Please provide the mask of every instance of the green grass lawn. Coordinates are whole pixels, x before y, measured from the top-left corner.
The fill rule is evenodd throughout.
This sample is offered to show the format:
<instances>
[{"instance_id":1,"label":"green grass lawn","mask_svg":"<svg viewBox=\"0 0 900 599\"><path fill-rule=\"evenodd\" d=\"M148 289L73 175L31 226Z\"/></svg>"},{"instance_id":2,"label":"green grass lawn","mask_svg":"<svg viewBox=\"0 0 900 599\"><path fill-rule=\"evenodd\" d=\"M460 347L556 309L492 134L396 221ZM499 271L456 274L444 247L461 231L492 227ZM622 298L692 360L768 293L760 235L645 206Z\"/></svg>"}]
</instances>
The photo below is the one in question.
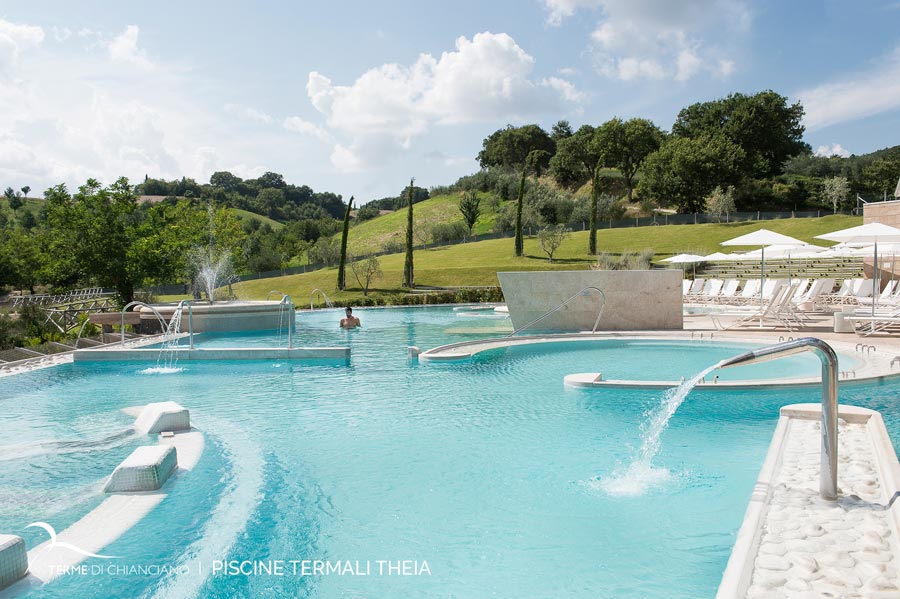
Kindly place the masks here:
<instances>
[{"instance_id":1,"label":"green grass lawn","mask_svg":"<svg viewBox=\"0 0 900 599\"><path fill-rule=\"evenodd\" d=\"M348 243L351 253L361 254L371 251L381 251L387 242L391 241L405 243L407 213L406 208L362 222L350 228ZM457 207L462 194L456 193L434 197L414 205L414 231L422 227L440 223L462 222L462 215ZM493 194L477 193L481 201L480 206L482 213L473 230L476 236L491 231L497 213L493 209ZM340 232L335 237L340 240Z\"/></svg>"},{"instance_id":2,"label":"green grass lawn","mask_svg":"<svg viewBox=\"0 0 900 599\"><path fill-rule=\"evenodd\" d=\"M242 221L247 219L259 221L262 224L269 224L273 230L277 231L284 227L284 224L274 220L266 216L257 214L252 212L240 209L232 208L231 211L236 217Z\"/></svg>"},{"instance_id":3,"label":"green grass lawn","mask_svg":"<svg viewBox=\"0 0 900 599\"><path fill-rule=\"evenodd\" d=\"M525 256L518 258L513 256L513 238L488 240L418 251L414 254L415 284L426 286L459 286L498 285L496 272L510 270L579 270L588 268L594 259L587 255L587 232L575 232L569 237L558 250L553 262L549 264L536 238L525 238ZM721 248L720 242L760 229L765 228L812 243L831 245L813 238L817 235L861 224L862 217L835 215L814 219L788 219L743 223L657 226L602 230L598 231L598 247L600 251L616 254L650 248L654 250L657 260L682 252L707 254L724 249L731 251L742 248ZM291 295L298 306L308 305L311 292L316 288L321 289L336 303L356 300L363 296L349 268L347 272L348 289L342 292L335 291L336 268L328 268L308 273L242 282L233 287L241 299L263 299L269 291L276 289ZM404 259L404 253L381 256L382 278L374 282L369 294L396 295L404 293L400 286Z\"/></svg>"}]
</instances>

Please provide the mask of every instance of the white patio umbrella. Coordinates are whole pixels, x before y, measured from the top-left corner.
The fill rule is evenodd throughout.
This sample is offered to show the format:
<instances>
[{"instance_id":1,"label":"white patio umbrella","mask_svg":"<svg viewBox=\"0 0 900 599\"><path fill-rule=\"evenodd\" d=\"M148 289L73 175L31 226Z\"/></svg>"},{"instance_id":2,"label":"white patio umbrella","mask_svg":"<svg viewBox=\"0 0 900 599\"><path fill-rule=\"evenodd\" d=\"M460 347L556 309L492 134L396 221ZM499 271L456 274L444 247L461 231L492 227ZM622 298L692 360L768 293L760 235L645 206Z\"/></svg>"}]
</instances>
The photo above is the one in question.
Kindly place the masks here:
<instances>
[{"instance_id":1,"label":"white patio umbrella","mask_svg":"<svg viewBox=\"0 0 900 599\"><path fill-rule=\"evenodd\" d=\"M877 295L880 289L878 282L879 277L878 268L878 243L900 243L900 229L877 222L873 222L845 229L822 235L816 236L817 238L841 242L852 245L872 246L874 258L873 263L873 290L874 296L872 306L872 315L874 319L877 300Z\"/></svg>"},{"instance_id":2,"label":"white patio umbrella","mask_svg":"<svg viewBox=\"0 0 900 599\"><path fill-rule=\"evenodd\" d=\"M682 253L660 261L673 264L691 264L695 265L696 263L705 261L706 257L692 254Z\"/></svg>"},{"instance_id":3,"label":"white patio umbrella","mask_svg":"<svg viewBox=\"0 0 900 599\"><path fill-rule=\"evenodd\" d=\"M760 229L756 231L724 242L720 245L727 246L759 246L761 250L760 256L761 262L760 306L763 306L763 291L765 280L765 249L770 246L777 245L792 245L797 246L806 243L801 240L765 229ZM761 316L759 326L762 327L763 320Z\"/></svg>"}]
</instances>

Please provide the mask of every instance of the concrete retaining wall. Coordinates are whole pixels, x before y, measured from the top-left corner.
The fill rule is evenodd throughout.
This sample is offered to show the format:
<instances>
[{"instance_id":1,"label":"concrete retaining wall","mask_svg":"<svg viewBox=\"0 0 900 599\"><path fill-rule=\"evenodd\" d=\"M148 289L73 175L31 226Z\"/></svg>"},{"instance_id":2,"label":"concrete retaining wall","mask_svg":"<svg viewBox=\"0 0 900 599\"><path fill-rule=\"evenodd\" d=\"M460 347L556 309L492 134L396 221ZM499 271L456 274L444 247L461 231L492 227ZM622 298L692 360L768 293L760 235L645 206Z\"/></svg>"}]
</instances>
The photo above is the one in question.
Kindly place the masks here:
<instances>
[{"instance_id":1,"label":"concrete retaining wall","mask_svg":"<svg viewBox=\"0 0 900 599\"><path fill-rule=\"evenodd\" d=\"M678 270L604 271L584 270L580 271L500 272L498 276L508 306L513 327L517 329L536 319L587 287L596 287L603 291L606 301L597 331L636 330L670 330L683 328L682 301L682 272ZM601 301L595 291L586 295L577 297L564 307L533 326L528 330L579 331L590 331L594 325Z\"/></svg>"}]
</instances>

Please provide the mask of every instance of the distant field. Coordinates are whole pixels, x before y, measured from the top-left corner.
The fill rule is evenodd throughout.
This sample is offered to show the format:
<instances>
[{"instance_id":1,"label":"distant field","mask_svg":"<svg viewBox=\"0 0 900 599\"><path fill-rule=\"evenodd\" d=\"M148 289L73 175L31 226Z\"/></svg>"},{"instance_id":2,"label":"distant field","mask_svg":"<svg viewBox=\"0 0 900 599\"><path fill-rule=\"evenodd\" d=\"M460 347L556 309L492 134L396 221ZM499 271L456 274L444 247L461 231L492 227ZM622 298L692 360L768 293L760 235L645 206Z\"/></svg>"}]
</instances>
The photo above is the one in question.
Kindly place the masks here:
<instances>
[{"instance_id":1,"label":"distant field","mask_svg":"<svg viewBox=\"0 0 900 599\"><path fill-rule=\"evenodd\" d=\"M498 285L496 272L508 270L579 270L588 268L594 259L587 255L587 232L572 233L559 249L553 263L548 263L535 238L525 238L525 257L513 257L513 238L480 241L415 252L415 280L418 285L441 286ZM764 227L808 242L829 245L813 238L816 235L860 224L863 218L841 215L835 215L814 219L789 219L744 223L658 226L604 230L597 231L599 251L615 254L652 248L657 261L674 254L684 252L705 254L724 249L719 245L723 241ZM322 289L336 302L348 301L363 296L348 267L348 289L340 293L335 291L336 267L313 272L276 278L247 281L233 286L238 296L245 299L263 299L269 291L276 289L292 295L296 305L308 305L311 292L317 288ZM404 257L403 252L380 257L384 276L374 284L373 294L395 295L405 293L400 287Z\"/></svg>"},{"instance_id":2,"label":"distant field","mask_svg":"<svg viewBox=\"0 0 900 599\"><path fill-rule=\"evenodd\" d=\"M274 220L268 217L244 210L232 208L231 210L234 215L242 221L247 219L259 221L262 224L269 224L273 230L277 231L284 227L284 224Z\"/></svg>"}]
</instances>

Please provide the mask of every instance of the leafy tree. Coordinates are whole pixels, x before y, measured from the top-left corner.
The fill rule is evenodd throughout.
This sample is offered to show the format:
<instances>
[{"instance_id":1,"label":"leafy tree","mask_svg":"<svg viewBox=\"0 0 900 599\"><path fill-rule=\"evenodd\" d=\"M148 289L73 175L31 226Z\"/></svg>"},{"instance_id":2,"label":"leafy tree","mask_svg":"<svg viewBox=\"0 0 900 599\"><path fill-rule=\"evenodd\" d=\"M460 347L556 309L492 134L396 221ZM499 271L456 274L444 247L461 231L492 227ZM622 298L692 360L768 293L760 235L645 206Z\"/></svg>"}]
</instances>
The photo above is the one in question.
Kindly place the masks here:
<instances>
[{"instance_id":1,"label":"leafy tree","mask_svg":"<svg viewBox=\"0 0 900 599\"><path fill-rule=\"evenodd\" d=\"M900 149L898 149L884 157L877 159L863 169L862 174L862 183L868 189L876 193L881 194L892 195L895 190L900 178Z\"/></svg>"},{"instance_id":2,"label":"leafy tree","mask_svg":"<svg viewBox=\"0 0 900 599\"><path fill-rule=\"evenodd\" d=\"M17 228L12 230L4 232L5 242L0 245L0 287L4 284L10 284L20 289L27 289L34 293L35 286L38 282L42 264L41 242L38 236L30 234L22 228Z\"/></svg>"},{"instance_id":3,"label":"leafy tree","mask_svg":"<svg viewBox=\"0 0 900 599\"><path fill-rule=\"evenodd\" d=\"M174 184L170 185L166 181L159 179L145 178L145 181L140 186L139 191L141 195L162 196L176 195L174 187Z\"/></svg>"},{"instance_id":4,"label":"leafy tree","mask_svg":"<svg viewBox=\"0 0 900 599\"><path fill-rule=\"evenodd\" d=\"M139 261L133 252L138 235L139 218L136 193L125 177L104 188L96 179L89 179L71 198L62 187L48 198L48 222L53 240L50 247L54 261L60 263L72 262L75 267L75 271L94 278L98 284L115 288L124 302L132 302L136 285L141 283L143 276Z\"/></svg>"},{"instance_id":5,"label":"leafy tree","mask_svg":"<svg viewBox=\"0 0 900 599\"><path fill-rule=\"evenodd\" d=\"M721 216L730 214L736 210L734 194L734 186L729 186L724 189L720 186L716 186L710 194L706 198L706 208L708 213L716 217L717 222L721 222Z\"/></svg>"},{"instance_id":6,"label":"leafy tree","mask_svg":"<svg viewBox=\"0 0 900 599\"><path fill-rule=\"evenodd\" d=\"M408 207L406 237L406 251L403 274L403 286L409 288L414 288L414 274L413 253L414 241L413 237L414 221L413 213L414 197L414 178L411 178L408 190Z\"/></svg>"},{"instance_id":7,"label":"leafy tree","mask_svg":"<svg viewBox=\"0 0 900 599\"><path fill-rule=\"evenodd\" d=\"M227 171L217 171L210 176L210 185L220 188L227 192L238 192L240 184L244 181L241 178Z\"/></svg>"},{"instance_id":8,"label":"leafy tree","mask_svg":"<svg viewBox=\"0 0 900 599\"><path fill-rule=\"evenodd\" d=\"M21 188L21 191L25 197L26 199L31 190L30 186L26 185Z\"/></svg>"},{"instance_id":9,"label":"leafy tree","mask_svg":"<svg viewBox=\"0 0 900 599\"><path fill-rule=\"evenodd\" d=\"M556 151L556 144L549 134L536 124L519 127L509 125L505 128L496 131L483 140L483 148L479 153L477 157L482 168L495 167L520 168L525 165L526 159L531 152L537 150L544 150L547 154L543 157L544 162L538 166L543 169L549 166L549 159Z\"/></svg>"},{"instance_id":10,"label":"leafy tree","mask_svg":"<svg viewBox=\"0 0 900 599\"><path fill-rule=\"evenodd\" d=\"M554 124L551 130L551 137L555 142L559 143L560 140L573 136L573 130L568 120L561 120Z\"/></svg>"},{"instance_id":11,"label":"leafy tree","mask_svg":"<svg viewBox=\"0 0 900 599\"><path fill-rule=\"evenodd\" d=\"M648 119L635 118L625 121L615 118L608 121L596 129L592 142L592 149L602 166L618 168L624 176L629 203L633 198L634 177L646 157L658 149L664 138L663 132Z\"/></svg>"},{"instance_id":12,"label":"leafy tree","mask_svg":"<svg viewBox=\"0 0 900 599\"><path fill-rule=\"evenodd\" d=\"M29 231L33 229L37 226L37 220L32 212L25 210L19 218L19 223L22 228Z\"/></svg>"},{"instance_id":13,"label":"leafy tree","mask_svg":"<svg viewBox=\"0 0 900 599\"><path fill-rule=\"evenodd\" d=\"M494 232L504 234L515 230L515 225L517 208L517 204L512 201L503 205L496 216L492 228ZM521 216L521 221L523 230L529 228L539 228L542 224L542 220L540 215L534 205L524 203Z\"/></svg>"},{"instance_id":14,"label":"leafy tree","mask_svg":"<svg viewBox=\"0 0 900 599\"><path fill-rule=\"evenodd\" d=\"M275 187L268 187L260 190L256 198L256 212L266 215L274 219L283 220L285 216L283 210L285 203L285 195L283 190Z\"/></svg>"},{"instance_id":15,"label":"leafy tree","mask_svg":"<svg viewBox=\"0 0 900 599\"><path fill-rule=\"evenodd\" d=\"M360 207L357 211L355 219L358 222L362 222L376 217L380 215L380 210L375 206L371 205L371 202Z\"/></svg>"},{"instance_id":16,"label":"leafy tree","mask_svg":"<svg viewBox=\"0 0 900 599\"><path fill-rule=\"evenodd\" d=\"M589 125L584 125L573 134L557 141L557 151L550 161L549 168L550 174L559 185L569 188L577 188L590 180L599 160L593 141L595 128Z\"/></svg>"},{"instance_id":17,"label":"leafy tree","mask_svg":"<svg viewBox=\"0 0 900 599\"><path fill-rule=\"evenodd\" d=\"M539 243L542 249L548 256L548 262L552 262L553 256L556 251L569 235L569 233L564 224L556 224L558 225L542 227L538 234Z\"/></svg>"},{"instance_id":18,"label":"leafy tree","mask_svg":"<svg viewBox=\"0 0 900 599\"><path fill-rule=\"evenodd\" d=\"M256 180L260 188L260 189L271 188L284 189L287 185L282 175L274 172L266 172Z\"/></svg>"},{"instance_id":19,"label":"leafy tree","mask_svg":"<svg viewBox=\"0 0 900 599\"><path fill-rule=\"evenodd\" d=\"M343 290L346 285L346 277L345 268L347 257L347 244L349 232L350 215L352 208L354 197L351 196L345 213L342 232L340 254L337 279L337 290Z\"/></svg>"},{"instance_id":20,"label":"leafy tree","mask_svg":"<svg viewBox=\"0 0 900 599\"><path fill-rule=\"evenodd\" d=\"M8 187L4 192L4 196L7 200L10 208L15 212L23 205L23 201L20 193L16 192L12 187Z\"/></svg>"},{"instance_id":21,"label":"leafy tree","mask_svg":"<svg viewBox=\"0 0 900 599\"><path fill-rule=\"evenodd\" d=\"M700 212L705 209L705 197L718 185L734 185L740 182L745 155L741 148L723 136L704 135L697 138L670 138L655 152L646 158L642 169L641 190L664 205L675 204L681 213Z\"/></svg>"},{"instance_id":22,"label":"leafy tree","mask_svg":"<svg viewBox=\"0 0 900 599\"><path fill-rule=\"evenodd\" d=\"M351 269L365 296L367 296L372 281L379 278L383 275L378 257L374 255L371 255L366 258L351 261Z\"/></svg>"},{"instance_id":23,"label":"leafy tree","mask_svg":"<svg viewBox=\"0 0 900 599\"><path fill-rule=\"evenodd\" d=\"M785 161L792 156L807 152L811 149L802 139L804 127L801 123L804 111L800 103L788 105L787 98L769 90L749 96L738 93L713 101L694 104L681 110L672 128L674 136L695 138L706 135L723 135L744 150L743 175L762 179L779 174Z\"/></svg>"},{"instance_id":24,"label":"leafy tree","mask_svg":"<svg viewBox=\"0 0 900 599\"><path fill-rule=\"evenodd\" d=\"M835 214L840 204L845 201L850 192L850 186L848 180L843 177L834 177L825 180L823 191L824 200L832 205Z\"/></svg>"},{"instance_id":25,"label":"leafy tree","mask_svg":"<svg viewBox=\"0 0 900 599\"><path fill-rule=\"evenodd\" d=\"M331 237L320 237L311 248L311 253L315 260L323 263L329 266L336 264L338 262L340 254L340 247L339 242Z\"/></svg>"},{"instance_id":26,"label":"leafy tree","mask_svg":"<svg viewBox=\"0 0 900 599\"><path fill-rule=\"evenodd\" d=\"M528 187L525 193L524 204L534 208L540 216L542 222L548 224L564 224L568 223L574 209L574 200L567 192L555 189L537 181Z\"/></svg>"},{"instance_id":27,"label":"leafy tree","mask_svg":"<svg viewBox=\"0 0 900 599\"><path fill-rule=\"evenodd\" d=\"M473 228L481 214L480 200L477 196L476 192L472 191L464 193L458 204L459 209L467 226L469 235L471 235Z\"/></svg>"}]
</instances>

